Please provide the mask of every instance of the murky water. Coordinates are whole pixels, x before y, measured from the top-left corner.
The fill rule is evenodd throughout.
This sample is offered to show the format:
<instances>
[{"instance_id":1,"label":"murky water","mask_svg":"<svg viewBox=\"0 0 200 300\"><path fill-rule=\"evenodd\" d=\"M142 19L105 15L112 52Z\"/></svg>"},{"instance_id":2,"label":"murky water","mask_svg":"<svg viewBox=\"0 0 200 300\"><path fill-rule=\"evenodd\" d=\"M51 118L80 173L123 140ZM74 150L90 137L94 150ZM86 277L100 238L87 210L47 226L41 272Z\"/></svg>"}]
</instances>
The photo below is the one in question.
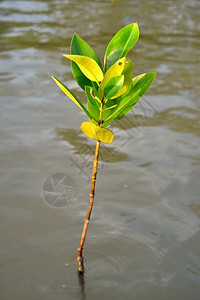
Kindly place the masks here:
<instances>
[{"instance_id":1,"label":"murky water","mask_svg":"<svg viewBox=\"0 0 200 300\"><path fill-rule=\"evenodd\" d=\"M199 0L143 1L115 1L117 5L111 6L111 1L83 0L15 1L1 0L0 5L1 34L0 69L1 103L0 108L1 198L0 298L4 300L11 299L55 299L59 300L92 299L123 299L127 300L158 299L199 300L200 288L200 100L199 77L200 73L199 50L200 27L199 23L200 7ZM115 141L109 146L102 146L94 209L85 246L86 270L84 280L77 277L74 261L89 198L91 166L94 144L81 133L80 126L85 117L59 90L49 76L54 75L65 82L76 94L82 97L81 91L74 82L68 61L59 54L68 53L71 37L75 31L89 43L102 59L108 40L123 26L135 21L139 23L141 38L129 55L135 65L135 75L148 71L158 71L155 84L127 118L113 124L112 128L115 134ZM76 200L70 197L70 203L63 208L56 208L44 201L42 192L45 180L56 172L71 176L77 188Z\"/></svg>"}]
</instances>

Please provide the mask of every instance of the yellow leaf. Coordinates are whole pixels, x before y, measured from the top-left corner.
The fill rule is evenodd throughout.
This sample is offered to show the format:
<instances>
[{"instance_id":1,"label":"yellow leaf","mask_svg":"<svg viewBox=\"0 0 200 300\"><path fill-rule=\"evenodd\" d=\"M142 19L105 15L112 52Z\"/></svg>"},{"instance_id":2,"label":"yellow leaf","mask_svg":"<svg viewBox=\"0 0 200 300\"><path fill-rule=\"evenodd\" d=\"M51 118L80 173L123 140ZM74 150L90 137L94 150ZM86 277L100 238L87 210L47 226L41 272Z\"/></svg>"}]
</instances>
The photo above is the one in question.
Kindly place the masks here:
<instances>
[{"instance_id":1,"label":"yellow leaf","mask_svg":"<svg viewBox=\"0 0 200 300\"><path fill-rule=\"evenodd\" d=\"M93 139L95 139L101 141L105 143L111 143L113 140L114 136L112 131L106 128L102 128L96 125L89 122L83 122L81 126L81 130L82 130L84 134Z\"/></svg>"},{"instance_id":2,"label":"yellow leaf","mask_svg":"<svg viewBox=\"0 0 200 300\"><path fill-rule=\"evenodd\" d=\"M89 118L90 119L92 119L92 117L88 111L85 107L80 101L70 90L70 89L65 86L61 81L57 79L53 76L51 76L52 78L59 87L72 101L84 111Z\"/></svg>"},{"instance_id":3,"label":"yellow leaf","mask_svg":"<svg viewBox=\"0 0 200 300\"><path fill-rule=\"evenodd\" d=\"M64 93L76 104L82 109L82 108L78 100L74 94L60 81L53 76L51 76L52 78Z\"/></svg>"},{"instance_id":4,"label":"yellow leaf","mask_svg":"<svg viewBox=\"0 0 200 300\"><path fill-rule=\"evenodd\" d=\"M67 55L63 54L63 56L75 62L78 66L84 75L89 79L98 83L102 81L103 79L103 72L100 67L95 60L91 58L86 56L76 55Z\"/></svg>"}]
</instances>

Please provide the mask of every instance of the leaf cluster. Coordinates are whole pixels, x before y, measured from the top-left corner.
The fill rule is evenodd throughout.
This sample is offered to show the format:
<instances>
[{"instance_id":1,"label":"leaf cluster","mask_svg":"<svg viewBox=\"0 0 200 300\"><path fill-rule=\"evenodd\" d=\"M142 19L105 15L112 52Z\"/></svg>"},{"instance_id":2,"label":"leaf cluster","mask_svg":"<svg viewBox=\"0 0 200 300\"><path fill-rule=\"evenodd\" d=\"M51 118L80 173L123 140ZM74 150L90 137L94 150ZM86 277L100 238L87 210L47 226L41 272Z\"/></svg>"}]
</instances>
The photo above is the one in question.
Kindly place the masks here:
<instances>
[{"instance_id":1,"label":"leaf cluster","mask_svg":"<svg viewBox=\"0 0 200 300\"><path fill-rule=\"evenodd\" d=\"M70 54L63 54L64 57L68 58L71 62L72 73L79 86L84 90L87 98L87 109L82 103L61 81L52 76L54 80L64 93L77 105L82 109L89 118L90 122L84 122L81 126L82 131L89 137L108 143L112 142L113 138L113 134L111 130L104 128L112 123L113 119L119 119L126 115L145 93L151 85L156 75L156 72L145 73L133 78L133 69L134 65L132 61L126 57L129 51L137 41L139 37L139 29L137 23L132 23L122 28L110 41L105 52L103 67L100 61L93 49L81 38L75 33L72 39L70 49Z\"/></svg>"}]
</instances>

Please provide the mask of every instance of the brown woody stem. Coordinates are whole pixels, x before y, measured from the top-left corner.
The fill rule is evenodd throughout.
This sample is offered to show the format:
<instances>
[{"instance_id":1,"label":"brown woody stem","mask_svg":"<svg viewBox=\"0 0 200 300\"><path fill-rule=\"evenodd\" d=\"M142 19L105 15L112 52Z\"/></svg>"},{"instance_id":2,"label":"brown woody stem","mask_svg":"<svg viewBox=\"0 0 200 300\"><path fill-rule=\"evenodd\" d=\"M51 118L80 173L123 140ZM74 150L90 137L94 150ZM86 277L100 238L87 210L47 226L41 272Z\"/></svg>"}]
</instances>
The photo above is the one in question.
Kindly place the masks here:
<instances>
[{"instance_id":1,"label":"brown woody stem","mask_svg":"<svg viewBox=\"0 0 200 300\"><path fill-rule=\"evenodd\" d=\"M84 266L82 253L83 251L83 247L85 240L88 226L90 219L91 214L94 200L95 192L95 188L97 172L98 162L100 145L100 141L98 140L97 139L96 146L93 164L93 171L91 185L91 189L90 196L89 205L83 228L82 234L79 247L77 248L78 252L77 259L78 270L80 273L84 273Z\"/></svg>"}]
</instances>

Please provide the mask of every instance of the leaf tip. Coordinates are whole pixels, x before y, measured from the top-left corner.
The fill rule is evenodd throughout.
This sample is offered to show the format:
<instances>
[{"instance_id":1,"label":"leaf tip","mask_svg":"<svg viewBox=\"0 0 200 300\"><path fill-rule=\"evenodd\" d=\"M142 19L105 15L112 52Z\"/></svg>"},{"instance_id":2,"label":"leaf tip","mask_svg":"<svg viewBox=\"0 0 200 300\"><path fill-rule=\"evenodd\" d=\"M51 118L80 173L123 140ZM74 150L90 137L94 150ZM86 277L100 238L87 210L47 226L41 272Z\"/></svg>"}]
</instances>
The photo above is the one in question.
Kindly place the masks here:
<instances>
[{"instance_id":1,"label":"leaf tip","mask_svg":"<svg viewBox=\"0 0 200 300\"><path fill-rule=\"evenodd\" d=\"M69 54L65 54L61 53L61 55L69 59L70 55Z\"/></svg>"},{"instance_id":2,"label":"leaf tip","mask_svg":"<svg viewBox=\"0 0 200 300\"><path fill-rule=\"evenodd\" d=\"M151 72L154 79L156 77L157 73L158 72Z\"/></svg>"},{"instance_id":3,"label":"leaf tip","mask_svg":"<svg viewBox=\"0 0 200 300\"><path fill-rule=\"evenodd\" d=\"M53 76L50 77L56 82L56 78Z\"/></svg>"},{"instance_id":4,"label":"leaf tip","mask_svg":"<svg viewBox=\"0 0 200 300\"><path fill-rule=\"evenodd\" d=\"M77 35L78 36L76 32L74 32L72 39L73 41L76 37L77 39Z\"/></svg>"}]
</instances>

